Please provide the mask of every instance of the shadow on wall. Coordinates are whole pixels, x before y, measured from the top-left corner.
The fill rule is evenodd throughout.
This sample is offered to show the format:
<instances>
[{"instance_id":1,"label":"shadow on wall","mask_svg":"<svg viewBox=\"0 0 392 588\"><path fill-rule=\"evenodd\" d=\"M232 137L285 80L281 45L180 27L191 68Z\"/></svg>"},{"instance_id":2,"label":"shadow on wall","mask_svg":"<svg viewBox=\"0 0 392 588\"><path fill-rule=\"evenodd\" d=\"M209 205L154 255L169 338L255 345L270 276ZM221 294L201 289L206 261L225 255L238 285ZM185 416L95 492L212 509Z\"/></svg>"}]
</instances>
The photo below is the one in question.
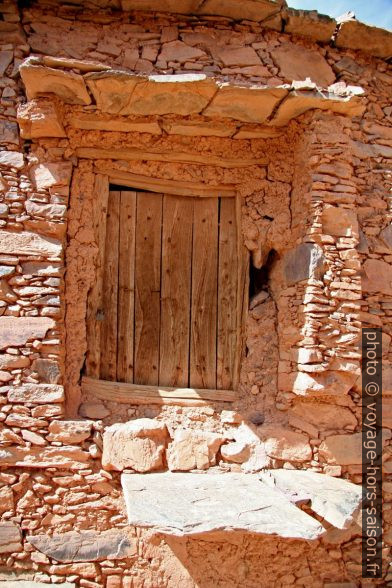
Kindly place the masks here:
<instances>
[{"instance_id":1,"label":"shadow on wall","mask_svg":"<svg viewBox=\"0 0 392 588\"><path fill-rule=\"evenodd\" d=\"M349 581L345 572L343 560L337 561L332 558L321 541L313 542L273 537L261 537L251 533L233 532L219 532L209 535L208 539L161 536L164 541L184 569L181 574L181 584L184 588L197 586L201 588L215 588L219 586L223 588L244 586L248 587L271 588L271 578L279 579L273 586L287 586L295 583L296 579L306 576L313 579L314 585L321 585L320 577L325 582L340 582Z\"/></svg>"}]
</instances>

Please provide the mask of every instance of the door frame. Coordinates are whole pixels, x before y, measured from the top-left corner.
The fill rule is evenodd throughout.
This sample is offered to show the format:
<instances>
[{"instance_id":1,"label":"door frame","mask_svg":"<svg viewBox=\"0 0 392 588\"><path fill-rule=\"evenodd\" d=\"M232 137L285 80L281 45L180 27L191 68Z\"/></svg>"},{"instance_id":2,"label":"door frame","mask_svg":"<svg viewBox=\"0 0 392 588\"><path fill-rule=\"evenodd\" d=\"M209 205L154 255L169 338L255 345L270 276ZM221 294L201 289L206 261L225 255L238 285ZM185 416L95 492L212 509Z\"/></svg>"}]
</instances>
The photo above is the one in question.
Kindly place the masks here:
<instances>
[{"instance_id":1,"label":"door frame","mask_svg":"<svg viewBox=\"0 0 392 588\"><path fill-rule=\"evenodd\" d=\"M214 401L231 402L235 400L239 382L241 365L245 349L245 325L248 306L249 278L249 262L250 254L243 241L241 227L241 213L243 198L238 192L235 185L228 185L211 187L201 183L159 179L116 170L110 173L107 169L103 172L95 166L93 225L98 250L95 281L88 295L86 320L87 340L86 374L81 379L82 392L92 394L104 400L129 404L172 404L190 406L207 405L209 400ZM100 311L102 307L103 275L105 256L106 222L110 185L114 185L152 192L194 197L234 197L236 202L237 254L238 258L237 321L237 349L232 390L219 390L149 386L103 380L99 378L101 328Z\"/></svg>"}]
</instances>

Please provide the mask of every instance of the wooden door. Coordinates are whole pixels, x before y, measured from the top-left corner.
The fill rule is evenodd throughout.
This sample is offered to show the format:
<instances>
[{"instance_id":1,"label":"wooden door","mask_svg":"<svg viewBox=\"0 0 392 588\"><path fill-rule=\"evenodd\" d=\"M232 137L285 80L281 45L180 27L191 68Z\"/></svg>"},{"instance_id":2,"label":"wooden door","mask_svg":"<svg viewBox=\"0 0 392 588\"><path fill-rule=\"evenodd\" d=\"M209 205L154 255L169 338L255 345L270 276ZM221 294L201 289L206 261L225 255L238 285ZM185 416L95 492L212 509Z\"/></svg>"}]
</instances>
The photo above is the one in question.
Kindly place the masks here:
<instances>
[{"instance_id":1,"label":"wooden door","mask_svg":"<svg viewBox=\"0 0 392 588\"><path fill-rule=\"evenodd\" d=\"M99 299L102 306L89 314L88 329L95 333L100 328L100 337L88 337L94 348L88 350L86 369L87 376L108 380L142 385L218 389L231 389L235 384L240 348L239 339L242 317L238 310L242 303L239 298L242 294L236 214L236 199L228 197L199 198L123 190L110 192L107 206L105 250L103 257L101 296L94 296L93 304Z\"/></svg>"}]
</instances>

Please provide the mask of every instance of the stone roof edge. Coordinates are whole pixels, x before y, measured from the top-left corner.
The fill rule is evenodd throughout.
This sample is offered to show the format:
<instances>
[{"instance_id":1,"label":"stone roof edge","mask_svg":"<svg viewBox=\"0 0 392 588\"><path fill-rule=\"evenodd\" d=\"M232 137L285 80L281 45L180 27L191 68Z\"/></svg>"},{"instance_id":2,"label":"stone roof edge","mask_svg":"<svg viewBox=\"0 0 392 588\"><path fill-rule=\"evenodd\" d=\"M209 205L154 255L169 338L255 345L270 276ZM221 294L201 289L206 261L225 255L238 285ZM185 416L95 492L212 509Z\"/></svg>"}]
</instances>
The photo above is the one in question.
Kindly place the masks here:
<instances>
[{"instance_id":1,"label":"stone roof edge","mask_svg":"<svg viewBox=\"0 0 392 588\"><path fill-rule=\"evenodd\" d=\"M369 25L357 20L353 12L349 12L337 19L320 13L316 10L305 10L288 7L286 0L100 0L99 5L103 8L108 8L116 10L167 13L198 16L207 18L222 17L238 21L250 21L257 22L264 28L308 38L321 43L330 44L339 48L360 51L368 55L387 60L392 59L392 31ZM72 7L76 9L92 8L89 1L85 2L80 1L81 7L73 0ZM58 0L59 4L64 4L64 0Z\"/></svg>"},{"instance_id":2,"label":"stone roof edge","mask_svg":"<svg viewBox=\"0 0 392 588\"><path fill-rule=\"evenodd\" d=\"M349 12L336 19L315 10L296 9L289 7L282 7L279 13L282 19L282 27L281 32L311 37L315 42L328 42L340 48L359 50L370 55L388 60L392 58L392 31L371 25L358 20L353 12ZM363 37L373 37L373 42L369 44L363 41ZM326 40L326 32L334 27L330 37ZM380 47L384 42L385 48Z\"/></svg>"}]
</instances>

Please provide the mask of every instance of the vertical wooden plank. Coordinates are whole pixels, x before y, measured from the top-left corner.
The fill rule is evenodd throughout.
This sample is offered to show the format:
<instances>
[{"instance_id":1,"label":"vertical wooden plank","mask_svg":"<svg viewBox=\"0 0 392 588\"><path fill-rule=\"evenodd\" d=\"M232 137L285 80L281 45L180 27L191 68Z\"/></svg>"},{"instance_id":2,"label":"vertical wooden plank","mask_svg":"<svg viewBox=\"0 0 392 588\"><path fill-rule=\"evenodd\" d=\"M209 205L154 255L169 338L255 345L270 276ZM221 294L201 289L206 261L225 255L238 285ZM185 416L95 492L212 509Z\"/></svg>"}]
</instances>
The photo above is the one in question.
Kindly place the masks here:
<instances>
[{"instance_id":1,"label":"vertical wooden plank","mask_svg":"<svg viewBox=\"0 0 392 588\"><path fill-rule=\"evenodd\" d=\"M96 272L94 282L88 297L86 322L87 338L86 375L95 378L100 378L100 353L101 327L102 325L101 318L103 307L103 277L105 261L106 223L109 193L109 184L108 177L98 173L95 178L93 208L92 214L93 218L93 227L95 242L98 250L96 260Z\"/></svg>"},{"instance_id":2,"label":"vertical wooden plank","mask_svg":"<svg viewBox=\"0 0 392 588\"><path fill-rule=\"evenodd\" d=\"M143 193L138 193L137 198L135 287L135 339L134 362L134 382L147 385L157 385L159 373L159 347L160 311L161 254L162 195Z\"/></svg>"},{"instance_id":3,"label":"vertical wooden plank","mask_svg":"<svg viewBox=\"0 0 392 588\"><path fill-rule=\"evenodd\" d=\"M191 330L190 363L190 386L197 388L216 388L216 349L217 327L217 260L218 238L218 198L207 198L194 202L194 211L192 270Z\"/></svg>"},{"instance_id":4,"label":"vertical wooden plank","mask_svg":"<svg viewBox=\"0 0 392 588\"><path fill-rule=\"evenodd\" d=\"M233 377L233 390L237 389L239 383L241 363L244 355L245 343L245 330L247 314L249 303L249 252L245 246L242 231L242 210L243 198L238 194L235 199L236 201L236 217L238 262L237 275L238 275L237 290L237 346L235 366Z\"/></svg>"},{"instance_id":5,"label":"vertical wooden plank","mask_svg":"<svg viewBox=\"0 0 392 588\"><path fill-rule=\"evenodd\" d=\"M118 332L117 355L117 380L123 382L133 383L134 341L134 292L135 270L135 234L136 212L136 192L126 191L122 191L120 197L119 238L119 275L118 308Z\"/></svg>"},{"instance_id":6,"label":"vertical wooden plank","mask_svg":"<svg viewBox=\"0 0 392 588\"><path fill-rule=\"evenodd\" d=\"M117 317L118 295L118 263L119 229L120 191L111 191L109 196L107 220L105 252L105 262L103 284L103 319L101 337L101 379L116 380L117 374Z\"/></svg>"},{"instance_id":7,"label":"vertical wooden plank","mask_svg":"<svg viewBox=\"0 0 392 588\"><path fill-rule=\"evenodd\" d=\"M230 389L233 385L233 376L236 365L237 341L237 332L238 256L236 218L236 203L235 198L222 198L220 202L218 280L218 322L217 345L217 389Z\"/></svg>"},{"instance_id":8,"label":"vertical wooden plank","mask_svg":"<svg viewBox=\"0 0 392 588\"><path fill-rule=\"evenodd\" d=\"M190 293L191 289L192 226L193 222L193 198L164 195L163 200L162 266L161 317L160 352L159 384L163 386L188 386L189 374Z\"/></svg>"}]
</instances>

